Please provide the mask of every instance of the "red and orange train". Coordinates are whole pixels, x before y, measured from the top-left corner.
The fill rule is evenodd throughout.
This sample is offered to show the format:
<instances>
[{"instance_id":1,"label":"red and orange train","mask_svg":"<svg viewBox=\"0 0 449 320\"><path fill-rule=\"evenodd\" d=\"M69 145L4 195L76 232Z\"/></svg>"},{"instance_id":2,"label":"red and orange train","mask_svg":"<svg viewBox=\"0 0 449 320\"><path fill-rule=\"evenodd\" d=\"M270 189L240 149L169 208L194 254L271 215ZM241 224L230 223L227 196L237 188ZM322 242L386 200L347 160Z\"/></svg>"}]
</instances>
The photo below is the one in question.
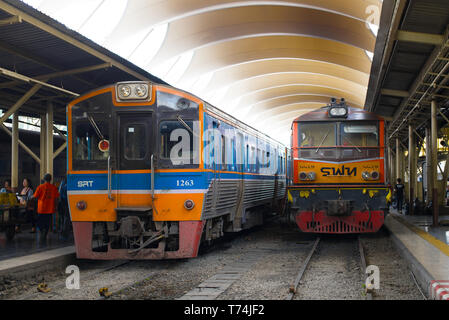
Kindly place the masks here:
<instances>
[{"instance_id":1,"label":"red and orange train","mask_svg":"<svg viewBox=\"0 0 449 320\"><path fill-rule=\"evenodd\" d=\"M348 106L344 100L339 101L332 99L329 105L303 115L295 119L292 125L291 149L293 157L292 184L288 185L289 214L303 232L322 233L355 233L376 232L383 224L387 208L387 201L391 195L386 183L385 136L385 123L382 118L370 112Z\"/></svg>"}]
</instances>

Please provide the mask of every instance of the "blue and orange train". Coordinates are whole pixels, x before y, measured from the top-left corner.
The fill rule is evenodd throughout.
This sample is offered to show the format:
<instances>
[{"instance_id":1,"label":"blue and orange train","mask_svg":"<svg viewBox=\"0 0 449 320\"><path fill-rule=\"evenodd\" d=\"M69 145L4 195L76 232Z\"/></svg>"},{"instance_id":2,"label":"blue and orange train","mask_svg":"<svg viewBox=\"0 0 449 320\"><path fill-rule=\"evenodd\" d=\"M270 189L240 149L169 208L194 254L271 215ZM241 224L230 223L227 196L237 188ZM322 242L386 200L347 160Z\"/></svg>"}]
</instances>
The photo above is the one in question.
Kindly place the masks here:
<instances>
[{"instance_id":1,"label":"blue and orange train","mask_svg":"<svg viewBox=\"0 0 449 320\"><path fill-rule=\"evenodd\" d=\"M95 259L158 259L187 258L197 256L200 243L221 237L226 232L236 232L262 223L264 214L270 214L285 198L288 148L193 95L169 86L148 82L122 82L84 94L69 104L67 109L68 137L68 199L78 258Z\"/></svg>"}]
</instances>

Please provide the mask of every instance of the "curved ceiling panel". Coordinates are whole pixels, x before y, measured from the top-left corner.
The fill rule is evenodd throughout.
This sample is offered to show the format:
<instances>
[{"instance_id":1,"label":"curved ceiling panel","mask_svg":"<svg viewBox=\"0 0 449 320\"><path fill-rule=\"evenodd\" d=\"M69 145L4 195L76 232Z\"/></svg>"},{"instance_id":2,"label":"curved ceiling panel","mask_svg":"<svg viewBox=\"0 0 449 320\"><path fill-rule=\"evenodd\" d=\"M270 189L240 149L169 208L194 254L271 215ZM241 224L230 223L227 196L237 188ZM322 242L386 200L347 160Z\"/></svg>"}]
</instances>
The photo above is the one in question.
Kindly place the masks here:
<instances>
[{"instance_id":1,"label":"curved ceiling panel","mask_svg":"<svg viewBox=\"0 0 449 320\"><path fill-rule=\"evenodd\" d=\"M227 110L231 112L245 106L254 106L259 102L264 101L278 97L299 94L307 94L313 96L327 96L339 98L344 96L349 101L355 101L361 99L358 95L341 89L322 86L316 86L300 84L285 84L287 85L276 86L272 86L264 88L263 89L251 92L247 92L242 96L237 99L241 104L244 100L244 105L237 104Z\"/></svg>"},{"instance_id":2,"label":"curved ceiling panel","mask_svg":"<svg viewBox=\"0 0 449 320\"><path fill-rule=\"evenodd\" d=\"M366 54L364 50L348 45L333 41L324 39L300 36L262 36L257 37L224 42L201 48L195 51L195 54L181 81L184 81L190 77L196 78L204 73L232 65L240 64L252 61L266 59L293 58L326 62L347 67L364 73L369 74L371 65L371 61Z\"/></svg>"},{"instance_id":3,"label":"curved ceiling panel","mask_svg":"<svg viewBox=\"0 0 449 320\"><path fill-rule=\"evenodd\" d=\"M126 36L136 30L147 27L149 23L155 25L160 23L171 22L181 18L208 12L213 11L236 7L247 7L264 5L268 6L279 5L290 7L306 7L318 9L340 15L348 16L361 21L365 21L369 15L366 10L372 6L380 7L382 2L378 0L341 0L337 1L333 0L308 0L272 1L248 0L244 1L234 0L190 0L192 1L180 0L161 1L159 0L134 0L129 2L123 18L118 26L110 36L109 41L112 42ZM51 0L56 2L60 0Z\"/></svg>"},{"instance_id":4,"label":"curved ceiling panel","mask_svg":"<svg viewBox=\"0 0 449 320\"><path fill-rule=\"evenodd\" d=\"M288 72L301 72L322 74L340 78L360 84L367 88L369 79L368 75L342 66L318 61L287 58L278 58L280 59L261 60L257 60L246 63L230 66L219 70L215 70L206 87L204 87L204 91L208 92L220 89L222 87L244 79L256 77L265 74Z\"/></svg>"},{"instance_id":5,"label":"curved ceiling panel","mask_svg":"<svg viewBox=\"0 0 449 320\"><path fill-rule=\"evenodd\" d=\"M295 95L290 95L272 98L255 104L251 107L251 111L253 115L252 120L256 121L262 118L264 118L281 113L292 110L292 106L297 103L318 103L322 106L328 104L332 96L326 95L321 95L293 94ZM347 102L354 107L362 108L364 106L356 104L352 101L348 100Z\"/></svg>"},{"instance_id":6,"label":"curved ceiling panel","mask_svg":"<svg viewBox=\"0 0 449 320\"><path fill-rule=\"evenodd\" d=\"M103 45L137 64L151 73L156 73L173 85L197 95L287 144L292 120L308 110L324 105L333 97L344 97L353 107L360 107L364 105L371 66L372 53L376 39L374 35L380 16L382 0L286 0L272 1L250 0L120 0L127 7L115 5L116 16L108 25L115 26L114 30L101 30ZM98 17L110 7L111 0L66 0L63 5L60 0L40 0L37 8L45 13L67 18L62 23L76 26L77 31L83 26L96 25Z\"/></svg>"},{"instance_id":7,"label":"curved ceiling panel","mask_svg":"<svg viewBox=\"0 0 449 320\"><path fill-rule=\"evenodd\" d=\"M233 8L213 11L173 21L170 26L164 45L153 62L158 63L187 51L194 50L214 43L263 35L304 35L334 40L367 50L372 52L375 44L375 38L371 31L366 27L364 22L347 17L316 9L280 6L253 6L241 8Z\"/></svg>"}]
</instances>

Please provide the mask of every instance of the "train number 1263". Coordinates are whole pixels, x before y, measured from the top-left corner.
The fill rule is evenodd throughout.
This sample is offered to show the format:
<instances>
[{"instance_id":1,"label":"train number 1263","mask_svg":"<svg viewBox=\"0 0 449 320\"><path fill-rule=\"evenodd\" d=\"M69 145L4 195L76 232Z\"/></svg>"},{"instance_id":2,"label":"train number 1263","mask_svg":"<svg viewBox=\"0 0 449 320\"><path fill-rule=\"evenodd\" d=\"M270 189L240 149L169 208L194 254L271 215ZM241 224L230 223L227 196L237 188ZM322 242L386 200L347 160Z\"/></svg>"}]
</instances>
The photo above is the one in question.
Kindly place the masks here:
<instances>
[{"instance_id":1,"label":"train number 1263","mask_svg":"<svg viewBox=\"0 0 449 320\"><path fill-rule=\"evenodd\" d=\"M194 186L194 180L189 180L179 179L181 180L177 180L176 185L176 186L181 187L190 186Z\"/></svg>"}]
</instances>

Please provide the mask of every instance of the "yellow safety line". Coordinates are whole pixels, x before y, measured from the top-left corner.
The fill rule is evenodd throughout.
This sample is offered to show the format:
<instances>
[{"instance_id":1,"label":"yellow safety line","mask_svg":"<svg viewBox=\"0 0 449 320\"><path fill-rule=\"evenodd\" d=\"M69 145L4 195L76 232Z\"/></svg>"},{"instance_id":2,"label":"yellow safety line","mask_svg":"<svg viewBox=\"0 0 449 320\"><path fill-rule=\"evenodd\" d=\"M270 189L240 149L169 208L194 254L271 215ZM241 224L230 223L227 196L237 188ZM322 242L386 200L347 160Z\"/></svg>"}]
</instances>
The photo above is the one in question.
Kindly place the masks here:
<instances>
[{"instance_id":1,"label":"yellow safety line","mask_svg":"<svg viewBox=\"0 0 449 320\"><path fill-rule=\"evenodd\" d=\"M394 214L392 214L392 218L393 217L400 222L410 229L412 231L419 235L422 238L437 248L446 255L449 256L449 245L436 238L418 227L410 223L403 218Z\"/></svg>"}]
</instances>

